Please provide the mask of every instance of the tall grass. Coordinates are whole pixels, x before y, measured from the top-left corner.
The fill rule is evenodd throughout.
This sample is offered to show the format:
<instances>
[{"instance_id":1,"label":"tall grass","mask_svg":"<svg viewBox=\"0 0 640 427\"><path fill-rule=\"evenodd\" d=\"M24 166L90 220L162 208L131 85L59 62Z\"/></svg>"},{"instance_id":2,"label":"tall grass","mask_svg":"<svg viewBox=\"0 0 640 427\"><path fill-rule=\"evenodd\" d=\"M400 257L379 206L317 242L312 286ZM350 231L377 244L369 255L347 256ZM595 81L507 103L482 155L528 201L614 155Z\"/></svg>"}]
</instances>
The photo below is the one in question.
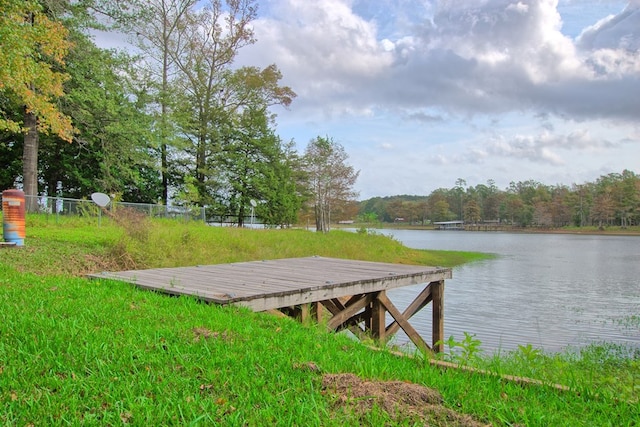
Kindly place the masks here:
<instances>
[{"instance_id":1,"label":"tall grass","mask_svg":"<svg viewBox=\"0 0 640 427\"><path fill-rule=\"evenodd\" d=\"M385 237L340 233L323 236L298 230L264 231L212 228L163 222L150 224L148 231L134 238L127 228L104 221L99 229L94 223L53 223L30 217L25 249L2 250L0 260L0 425L336 425L413 425L417 420L409 414L398 416L376 408L364 413L337 410L341 401L322 388L322 374L350 372L367 379L406 381L435 388L441 393L444 405L493 425L562 426L631 426L640 423L638 388L640 375L639 356L603 346L560 356L546 355L528 347L499 359L469 361L499 373L508 373L568 384L573 391L561 391L545 386L522 386L498 376L433 367L422 358L399 357L386 351L376 352L342 334L326 333L319 325L303 325L292 320L232 307L209 306L187 297L176 298L137 289L122 282L90 281L76 275L85 271L132 262L149 267L186 263L194 264L317 254L397 262L429 262L430 253L405 249ZM457 263L445 254L434 254L443 266Z\"/></svg>"},{"instance_id":2,"label":"tall grass","mask_svg":"<svg viewBox=\"0 0 640 427\"><path fill-rule=\"evenodd\" d=\"M489 257L491 255L458 251L431 251L411 249L388 237L378 234L359 234L338 230L325 234L298 229L275 230L271 229L249 229L229 227L213 227L197 222L187 223L171 220L150 220L125 211L115 219L103 217L99 226L96 218L73 218L61 217L57 220L49 216L35 215L27 217L27 234L25 247L18 251L5 251L6 261L20 270L49 274L80 274L98 271L124 269L186 266L319 255L335 257L397 263L440 266L448 267Z\"/></svg>"}]
</instances>

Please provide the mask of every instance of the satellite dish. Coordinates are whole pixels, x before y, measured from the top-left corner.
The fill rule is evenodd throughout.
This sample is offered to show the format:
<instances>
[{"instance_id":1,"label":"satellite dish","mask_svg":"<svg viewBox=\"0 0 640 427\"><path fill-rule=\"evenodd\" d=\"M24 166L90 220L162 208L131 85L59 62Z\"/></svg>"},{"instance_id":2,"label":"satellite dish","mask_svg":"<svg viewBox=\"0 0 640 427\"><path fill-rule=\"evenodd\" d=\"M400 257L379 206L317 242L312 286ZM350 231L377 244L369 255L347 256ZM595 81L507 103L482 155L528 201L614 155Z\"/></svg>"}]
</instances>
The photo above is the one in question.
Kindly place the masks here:
<instances>
[{"instance_id":1,"label":"satellite dish","mask_svg":"<svg viewBox=\"0 0 640 427\"><path fill-rule=\"evenodd\" d=\"M109 196L103 193L97 192L96 192L91 195L91 199L99 206L101 207L105 207L109 204L111 200Z\"/></svg>"},{"instance_id":2,"label":"satellite dish","mask_svg":"<svg viewBox=\"0 0 640 427\"><path fill-rule=\"evenodd\" d=\"M257 202L253 199L252 200L251 198L250 203L252 207L256 207L257 206Z\"/></svg>"}]
</instances>

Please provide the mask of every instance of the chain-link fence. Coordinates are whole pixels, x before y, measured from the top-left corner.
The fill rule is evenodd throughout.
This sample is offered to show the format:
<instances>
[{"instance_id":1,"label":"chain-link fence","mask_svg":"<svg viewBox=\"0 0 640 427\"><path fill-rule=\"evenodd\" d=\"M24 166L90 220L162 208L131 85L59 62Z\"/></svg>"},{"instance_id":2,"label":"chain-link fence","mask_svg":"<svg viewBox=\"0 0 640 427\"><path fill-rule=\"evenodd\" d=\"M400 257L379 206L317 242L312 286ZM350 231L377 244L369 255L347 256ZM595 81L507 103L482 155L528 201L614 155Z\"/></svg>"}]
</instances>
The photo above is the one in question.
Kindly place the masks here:
<instances>
[{"instance_id":1,"label":"chain-link fence","mask_svg":"<svg viewBox=\"0 0 640 427\"><path fill-rule=\"evenodd\" d=\"M30 212L38 212L44 214L60 216L98 216L100 212L100 207L91 200L75 199L59 197L37 196L25 196L25 204ZM134 203L126 202L112 202L105 208L113 212L120 208L130 208L141 212L153 218L170 218L188 221L194 220L206 222L206 211L204 207L190 207L168 206L153 204Z\"/></svg>"},{"instance_id":2,"label":"chain-link fence","mask_svg":"<svg viewBox=\"0 0 640 427\"><path fill-rule=\"evenodd\" d=\"M188 221L201 221L214 226L237 226L240 222L238 216L217 212L211 208L195 206L191 207L173 206L168 206L156 204L151 204L111 201L105 209L115 214L119 208L130 208L143 213L151 218L167 218ZM60 197L40 196L25 196L25 205L28 212L37 213L54 216L74 216L97 217L102 214L101 208L91 199L76 199ZM243 226L249 228L261 228L266 227L259 218L253 215L253 210L252 214L243 218Z\"/></svg>"}]
</instances>

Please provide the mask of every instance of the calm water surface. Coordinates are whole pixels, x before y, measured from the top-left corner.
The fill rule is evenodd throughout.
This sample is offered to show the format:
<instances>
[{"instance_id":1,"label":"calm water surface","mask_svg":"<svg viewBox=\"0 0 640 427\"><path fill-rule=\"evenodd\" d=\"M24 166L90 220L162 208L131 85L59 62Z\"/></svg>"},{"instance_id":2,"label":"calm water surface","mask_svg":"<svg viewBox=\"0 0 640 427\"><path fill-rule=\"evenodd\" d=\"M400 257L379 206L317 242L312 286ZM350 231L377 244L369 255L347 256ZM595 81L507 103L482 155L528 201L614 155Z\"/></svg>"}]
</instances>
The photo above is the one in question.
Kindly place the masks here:
<instances>
[{"instance_id":1,"label":"calm water surface","mask_svg":"<svg viewBox=\"0 0 640 427\"><path fill-rule=\"evenodd\" d=\"M464 332L475 334L487 351L516 349L519 344L529 344L547 351L558 351L568 346L580 346L593 342L607 341L640 347L640 236L612 236L525 234L482 232L394 230L381 230L385 234L391 235L409 247L423 249L478 251L498 254L498 258L453 268L453 279L446 281L445 300L445 337L454 336L459 342L464 336ZM412 323L424 337L431 337L430 310L429 306L412 318ZM419 287L410 287L392 291L390 297L402 309L412 301ZM406 336L397 335L398 344L406 341Z\"/></svg>"}]
</instances>

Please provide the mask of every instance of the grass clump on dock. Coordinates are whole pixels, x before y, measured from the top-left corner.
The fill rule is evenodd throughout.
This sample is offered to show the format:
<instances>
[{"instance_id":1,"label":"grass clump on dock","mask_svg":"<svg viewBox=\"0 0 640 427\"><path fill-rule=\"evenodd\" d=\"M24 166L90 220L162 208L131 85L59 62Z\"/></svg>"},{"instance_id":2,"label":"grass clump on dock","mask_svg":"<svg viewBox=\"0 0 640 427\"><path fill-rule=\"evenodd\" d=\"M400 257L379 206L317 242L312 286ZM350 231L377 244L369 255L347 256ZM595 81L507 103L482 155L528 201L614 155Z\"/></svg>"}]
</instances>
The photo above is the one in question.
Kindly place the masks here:
<instances>
[{"instance_id":1,"label":"grass clump on dock","mask_svg":"<svg viewBox=\"0 0 640 427\"><path fill-rule=\"evenodd\" d=\"M604 393L602 385L624 369L630 376L617 381L638 385L638 357L592 356L566 360L561 368L551 369L548 364L560 363L533 351L494 363L496 372L540 378L549 383L569 381L574 391L560 391L548 386L524 386L496 376L435 367L420 358L403 358L386 351L374 351L342 334L327 333L320 327L232 307L209 306L187 297L176 298L138 289L125 283L87 280L79 275L123 266L154 267L318 255L395 262L454 265L471 256L410 250L385 237L331 232L328 236L297 230L249 230L225 229L160 221L145 225L147 232L135 233L104 219L99 229L95 221L60 223L38 217L29 219L25 249L4 249L0 258L0 307L4 316L0 326L0 425L338 425L578 425L634 425L640 422L637 388L609 388Z\"/></svg>"}]
</instances>

